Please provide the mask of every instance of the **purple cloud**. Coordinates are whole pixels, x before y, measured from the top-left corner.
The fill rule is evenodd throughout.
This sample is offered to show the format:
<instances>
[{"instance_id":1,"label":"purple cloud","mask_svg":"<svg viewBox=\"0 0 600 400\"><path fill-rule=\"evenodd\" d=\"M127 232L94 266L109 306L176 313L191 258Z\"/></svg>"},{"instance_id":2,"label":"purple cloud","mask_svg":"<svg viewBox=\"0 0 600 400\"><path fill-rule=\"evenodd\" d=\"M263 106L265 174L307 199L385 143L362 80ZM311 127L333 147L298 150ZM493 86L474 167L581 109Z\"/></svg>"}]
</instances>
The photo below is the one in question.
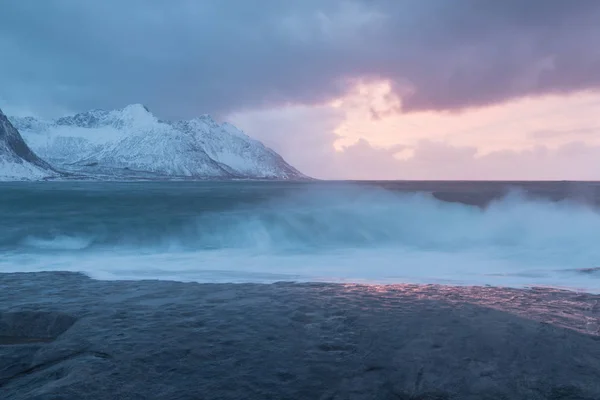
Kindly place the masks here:
<instances>
[{"instance_id":1,"label":"purple cloud","mask_svg":"<svg viewBox=\"0 0 600 400\"><path fill-rule=\"evenodd\" d=\"M188 117L207 112L222 115L236 111L286 104L316 104L343 94L350 79L390 78L396 91L402 95L404 110L456 110L506 101L518 97L599 89L600 85L600 2L593 0L429 0L288 0L165 1L147 0L84 2L76 0L50 0L42 2L13 2L2 8L3 22L0 26L0 82L2 103L29 108L40 114L51 114L61 110L79 111L91 108L111 108L142 101L158 114L168 118Z\"/></svg>"}]
</instances>

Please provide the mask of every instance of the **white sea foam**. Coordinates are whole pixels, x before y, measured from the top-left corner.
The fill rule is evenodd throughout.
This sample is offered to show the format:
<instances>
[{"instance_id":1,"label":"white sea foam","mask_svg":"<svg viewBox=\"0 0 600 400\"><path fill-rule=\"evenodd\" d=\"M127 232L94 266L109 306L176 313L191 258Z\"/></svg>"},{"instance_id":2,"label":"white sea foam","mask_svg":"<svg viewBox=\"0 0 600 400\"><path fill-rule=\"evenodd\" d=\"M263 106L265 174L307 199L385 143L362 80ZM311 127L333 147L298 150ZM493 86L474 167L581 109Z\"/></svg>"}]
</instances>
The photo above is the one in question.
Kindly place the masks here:
<instances>
[{"instance_id":1,"label":"white sea foam","mask_svg":"<svg viewBox=\"0 0 600 400\"><path fill-rule=\"evenodd\" d=\"M27 237L23 242L25 246L45 250L81 250L87 248L92 242L92 238L80 237L76 237L63 235L60 235L49 238L44 238L32 236Z\"/></svg>"},{"instance_id":2,"label":"white sea foam","mask_svg":"<svg viewBox=\"0 0 600 400\"><path fill-rule=\"evenodd\" d=\"M51 240L29 239L27 245L56 252L20 252L0 259L0 271L70 270L83 272L100 279L164 279L207 282L272 282L281 280L394 283L407 282L525 286L542 285L585 289L600 293L600 273L583 273L577 270L600 266L600 213L593 208L577 204L528 200L518 195L509 196L483 209L454 203L444 203L424 195L402 195L382 190L344 189L311 191L223 212L206 213L188 221L177 230L167 232L157 240L144 241L140 238L124 238L98 246L90 246L90 238L59 236Z\"/></svg>"}]
</instances>

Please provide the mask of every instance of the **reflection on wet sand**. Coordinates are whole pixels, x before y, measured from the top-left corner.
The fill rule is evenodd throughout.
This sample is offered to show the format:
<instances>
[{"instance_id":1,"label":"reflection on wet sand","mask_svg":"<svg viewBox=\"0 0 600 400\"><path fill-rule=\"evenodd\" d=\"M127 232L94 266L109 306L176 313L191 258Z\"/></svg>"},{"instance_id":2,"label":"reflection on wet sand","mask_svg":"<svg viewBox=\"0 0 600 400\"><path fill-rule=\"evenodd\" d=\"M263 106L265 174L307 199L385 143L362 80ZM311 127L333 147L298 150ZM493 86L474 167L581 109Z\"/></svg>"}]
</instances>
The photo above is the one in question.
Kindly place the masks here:
<instances>
[{"instance_id":1,"label":"reflection on wet sand","mask_svg":"<svg viewBox=\"0 0 600 400\"><path fill-rule=\"evenodd\" d=\"M403 307L411 299L437 301L459 306L463 304L473 304L511 313L532 320L570 329L587 334L600 336L600 295L589 294L550 288L535 287L527 289L515 289L511 288L427 285L400 284L396 285L367 285L343 284L344 289L350 295L363 297L376 296L382 307L394 307L401 298Z\"/></svg>"}]
</instances>

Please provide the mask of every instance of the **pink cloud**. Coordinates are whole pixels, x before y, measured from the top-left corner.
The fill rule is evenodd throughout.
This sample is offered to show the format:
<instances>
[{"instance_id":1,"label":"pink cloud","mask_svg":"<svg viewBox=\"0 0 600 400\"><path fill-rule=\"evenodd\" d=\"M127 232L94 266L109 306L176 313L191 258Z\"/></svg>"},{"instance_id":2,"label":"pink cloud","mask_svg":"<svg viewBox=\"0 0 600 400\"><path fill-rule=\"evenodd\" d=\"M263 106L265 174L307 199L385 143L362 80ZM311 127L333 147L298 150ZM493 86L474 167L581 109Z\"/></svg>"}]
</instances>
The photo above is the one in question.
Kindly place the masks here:
<instances>
[{"instance_id":1,"label":"pink cloud","mask_svg":"<svg viewBox=\"0 0 600 400\"><path fill-rule=\"evenodd\" d=\"M414 149L414 156L407 160L400 160L394 157L394 151L374 148L364 140L347 148L333 157L331 172L338 178L349 179L389 179L460 180L600 180L600 146L590 146L578 141L553 149L541 146L522 151L505 150L493 152L483 156L478 156L476 147L460 147L437 142L422 141Z\"/></svg>"},{"instance_id":2,"label":"pink cloud","mask_svg":"<svg viewBox=\"0 0 600 400\"><path fill-rule=\"evenodd\" d=\"M481 180L491 179L500 180L600 180L600 143L582 141L578 135L569 135L568 131L549 134L550 139L559 136L561 143L548 145L546 134L531 139L534 144L521 149L507 148L481 153L479 146L443 141L433 135L409 144L375 145L368 139L369 132L364 132L363 136L339 147L339 127L346 122L346 116L340 108L324 107L296 107L231 115L233 122L280 153L291 163L305 173L316 178L331 179L414 179L437 180L441 179L462 180L474 179ZM533 136L522 132L523 137ZM481 132L484 137L488 132Z\"/></svg>"}]
</instances>

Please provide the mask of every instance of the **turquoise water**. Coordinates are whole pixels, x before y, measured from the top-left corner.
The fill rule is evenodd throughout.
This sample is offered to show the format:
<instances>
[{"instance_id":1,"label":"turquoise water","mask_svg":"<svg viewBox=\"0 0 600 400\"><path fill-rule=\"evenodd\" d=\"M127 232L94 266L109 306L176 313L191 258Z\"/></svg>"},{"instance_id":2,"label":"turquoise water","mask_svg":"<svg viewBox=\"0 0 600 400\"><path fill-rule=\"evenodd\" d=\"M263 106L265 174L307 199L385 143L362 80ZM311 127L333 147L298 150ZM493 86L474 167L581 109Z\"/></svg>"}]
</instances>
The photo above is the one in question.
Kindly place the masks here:
<instances>
[{"instance_id":1,"label":"turquoise water","mask_svg":"<svg viewBox=\"0 0 600 400\"><path fill-rule=\"evenodd\" d=\"M596 207L596 185L555 183L521 185L520 193L510 192L510 185L487 182L476 183L428 182L345 183L337 182L146 182L124 183L74 182L0 183L0 272L52 270L80 271L99 279L167 279L208 282L271 282L281 280L390 283L403 282L506 285L511 286L546 285L600 291L600 273L579 271L600 266L600 215ZM536 196L523 195L525 189Z\"/></svg>"}]
</instances>

